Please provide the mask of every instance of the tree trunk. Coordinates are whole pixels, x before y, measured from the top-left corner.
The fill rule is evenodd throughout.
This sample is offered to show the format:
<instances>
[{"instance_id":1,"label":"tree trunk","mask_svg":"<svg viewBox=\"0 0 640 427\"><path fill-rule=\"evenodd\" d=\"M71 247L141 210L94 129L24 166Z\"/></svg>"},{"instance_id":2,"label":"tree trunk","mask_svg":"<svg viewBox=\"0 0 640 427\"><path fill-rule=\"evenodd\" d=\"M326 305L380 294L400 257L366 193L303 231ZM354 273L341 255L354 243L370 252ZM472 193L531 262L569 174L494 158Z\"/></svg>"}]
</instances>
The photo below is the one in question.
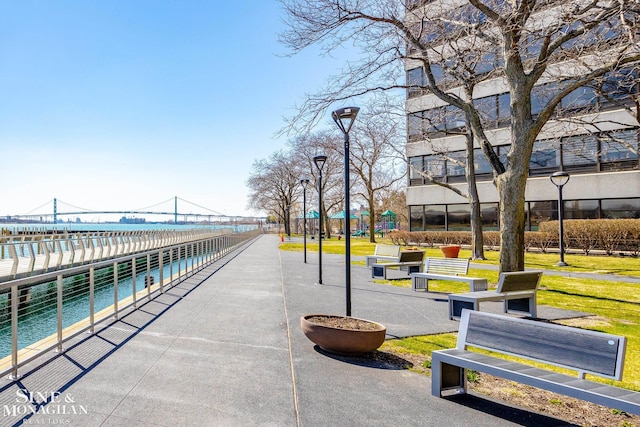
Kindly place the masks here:
<instances>
[{"instance_id":1,"label":"tree trunk","mask_svg":"<svg viewBox=\"0 0 640 427\"><path fill-rule=\"evenodd\" d=\"M468 187L468 200L470 207L470 222L472 239L471 243L472 259L485 259L484 254L484 249L483 230L480 203L477 187L475 173L474 153L473 144L473 134L469 131L467 133L466 166L465 170ZM467 119L467 127L470 129L469 121Z\"/></svg>"},{"instance_id":2,"label":"tree trunk","mask_svg":"<svg viewBox=\"0 0 640 427\"><path fill-rule=\"evenodd\" d=\"M369 242L372 243L376 243L375 236L375 209L371 203L370 202L369 213Z\"/></svg>"},{"instance_id":3,"label":"tree trunk","mask_svg":"<svg viewBox=\"0 0 640 427\"><path fill-rule=\"evenodd\" d=\"M500 206L500 272L520 271L524 271L524 240L525 222L524 195L526 184L527 174L509 167L507 171L497 178L497 185L499 194Z\"/></svg>"}]
</instances>

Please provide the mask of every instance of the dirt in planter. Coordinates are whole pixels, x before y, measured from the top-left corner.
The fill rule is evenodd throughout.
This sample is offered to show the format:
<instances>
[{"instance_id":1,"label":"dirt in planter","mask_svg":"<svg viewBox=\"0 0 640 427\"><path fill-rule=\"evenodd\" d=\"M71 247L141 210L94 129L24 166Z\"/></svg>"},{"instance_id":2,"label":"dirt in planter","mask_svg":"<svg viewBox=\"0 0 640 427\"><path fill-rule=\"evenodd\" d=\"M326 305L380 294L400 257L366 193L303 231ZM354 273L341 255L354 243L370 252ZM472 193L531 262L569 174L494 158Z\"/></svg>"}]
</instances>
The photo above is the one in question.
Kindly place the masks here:
<instances>
[{"instance_id":1,"label":"dirt in planter","mask_svg":"<svg viewBox=\"0 0 640 427\"><path fill-rule=\"evenodd\" d=\"M312 316L307 318L308 321L314 324L336 328L350 330L379 330L380 328L377 324L367 321L349 317L325 315L320 316Z\"/></svg>"}]
</instances>

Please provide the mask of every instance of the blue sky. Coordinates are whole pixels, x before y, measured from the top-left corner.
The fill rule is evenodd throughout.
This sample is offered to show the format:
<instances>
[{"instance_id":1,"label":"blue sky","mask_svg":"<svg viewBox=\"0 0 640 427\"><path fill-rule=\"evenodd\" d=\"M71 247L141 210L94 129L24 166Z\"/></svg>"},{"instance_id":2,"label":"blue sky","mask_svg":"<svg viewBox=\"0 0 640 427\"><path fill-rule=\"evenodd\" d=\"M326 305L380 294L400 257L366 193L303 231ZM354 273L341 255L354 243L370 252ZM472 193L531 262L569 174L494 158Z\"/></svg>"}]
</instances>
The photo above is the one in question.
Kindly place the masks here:
<instances>
[{"instance_id":1,"label":"blue sky","mask_svg":"<svg viewBox=\"0 0 640 427\"><path fill-rule=\"evenodd\" d=\"M144 208L177 197L228 215L250 215L245 184L255 159L265 158L285 145L286 137L275 138L275 133L284 126L283 116L291 116L305 94L317 91L342 65L341 60L322 57L313 49L291 58L283 57L287 50L276 41L284 18L277 2L270 0L216 1L212 0L1 0L0 5L0 147L3 183L0 187L0 216L51 211L53 198L58 198L59 210L66 210L65 204L93 210L124 210ZM203 210L179 202L179 210L199 212ZM172 209L172 201L158 207Z\"/></svg>"}]
</instances>

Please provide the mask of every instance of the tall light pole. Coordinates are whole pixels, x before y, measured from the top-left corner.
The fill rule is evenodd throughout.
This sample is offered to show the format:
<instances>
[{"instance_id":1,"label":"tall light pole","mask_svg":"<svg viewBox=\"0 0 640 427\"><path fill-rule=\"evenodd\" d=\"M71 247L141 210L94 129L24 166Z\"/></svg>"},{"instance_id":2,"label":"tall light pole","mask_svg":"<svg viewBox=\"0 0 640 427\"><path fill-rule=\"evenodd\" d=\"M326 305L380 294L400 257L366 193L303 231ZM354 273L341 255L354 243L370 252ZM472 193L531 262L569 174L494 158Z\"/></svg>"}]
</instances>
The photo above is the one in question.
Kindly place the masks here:
<instances>
[{"instance_id":1,"label":"tall light pole","mask_svg":"<svg viewBox=\"0 0 640 427\"><path fill-rule=\"evenodd\" d=\"M322 229L323 225L322 216L322 173L325 162L326 164L327 156L325 155L318 155L313 158L313 160L319 172L318 181L319 209L318 207L319 217L318 237L319 251L319 275L318 284L322 285Z\"/></svg>"},{"instance_id":2,"label":"tall light pole","mask_svg":"<svg viewBox=\"0 0 640 427\"><path fill-rule=\"evenodd\" d=\"M563 213L564 209L563 202L562 189L565 184L570 180L570 176L567 172L561 171L553 173L550 177L550 179L553 184L557 186L558 190L558 209L559 231L559 243L560 259L556 266L565 266L569 265L564 261L564 242L563 219Z\"/></svg>"},{"instance_id":3,"label":"tall light pole","mask_svg":"<svg viewBox=\"0 0 640 427\"><path fill-rule=\"evenodd\" d=\"M307 263L307 250L306 246L307 228L307 221L306 198L306 189L311 180L305 178L300 180L300 184L302 185L303 189L303 237L304 259L304 263Z\"/></svg>"},{"instance_id":4,"label":"tall light pole","mask_svg":"<svg viewBox=\"0 0 640 427\"><path fill-rule=\"evenodd\" d=\"M351 279L350 256L350 239L351 235L350 228L350 208L349 185L349 132L359 111L359 107L348 107L333 111L331 116L344 136L344 185L345 191L344 200L345 252L345 276L346 298L346 316L351 316Z\"/></svg>"}]
</instances>

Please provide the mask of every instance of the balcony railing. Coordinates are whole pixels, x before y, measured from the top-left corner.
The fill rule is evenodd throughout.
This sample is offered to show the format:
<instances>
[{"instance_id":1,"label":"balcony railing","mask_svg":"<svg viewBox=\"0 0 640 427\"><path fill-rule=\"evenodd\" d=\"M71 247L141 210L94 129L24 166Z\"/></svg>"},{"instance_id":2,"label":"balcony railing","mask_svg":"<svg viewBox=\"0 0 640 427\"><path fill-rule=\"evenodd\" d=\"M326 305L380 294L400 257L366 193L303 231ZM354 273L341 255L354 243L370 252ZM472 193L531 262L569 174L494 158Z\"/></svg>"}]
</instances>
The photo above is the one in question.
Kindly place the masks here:
<instances>
[{"instance_id":1,"label":"balcony railing","mask_svg":"<svg viewBox=\"0 0 640 427\"><path fill-rule=\"evenodd\" d=\"M124 310L133 310L211 264L258 234L258 230L244 233L200 236L166 232L139 238L132 236L76 237L65 242L74 245L75 252L70 250L62 253L73 252L73 256L66 258L60 251L63 241L46 242L57 248L53 258L50 253L36 254L36 247L43 247L43 239L36 243L14 242L12 260L19 250L29 255L32 274L0 283L0 375L8 375L12 379L19 378L18 369L53 350L60 352L64 351L64 344L85 332L94 333L95 327L101 322L118 320ZM47 267L34 267L37 254L57 260ZM46 272L48 267L56 270Z\"/></svg>"}]
</instances>

